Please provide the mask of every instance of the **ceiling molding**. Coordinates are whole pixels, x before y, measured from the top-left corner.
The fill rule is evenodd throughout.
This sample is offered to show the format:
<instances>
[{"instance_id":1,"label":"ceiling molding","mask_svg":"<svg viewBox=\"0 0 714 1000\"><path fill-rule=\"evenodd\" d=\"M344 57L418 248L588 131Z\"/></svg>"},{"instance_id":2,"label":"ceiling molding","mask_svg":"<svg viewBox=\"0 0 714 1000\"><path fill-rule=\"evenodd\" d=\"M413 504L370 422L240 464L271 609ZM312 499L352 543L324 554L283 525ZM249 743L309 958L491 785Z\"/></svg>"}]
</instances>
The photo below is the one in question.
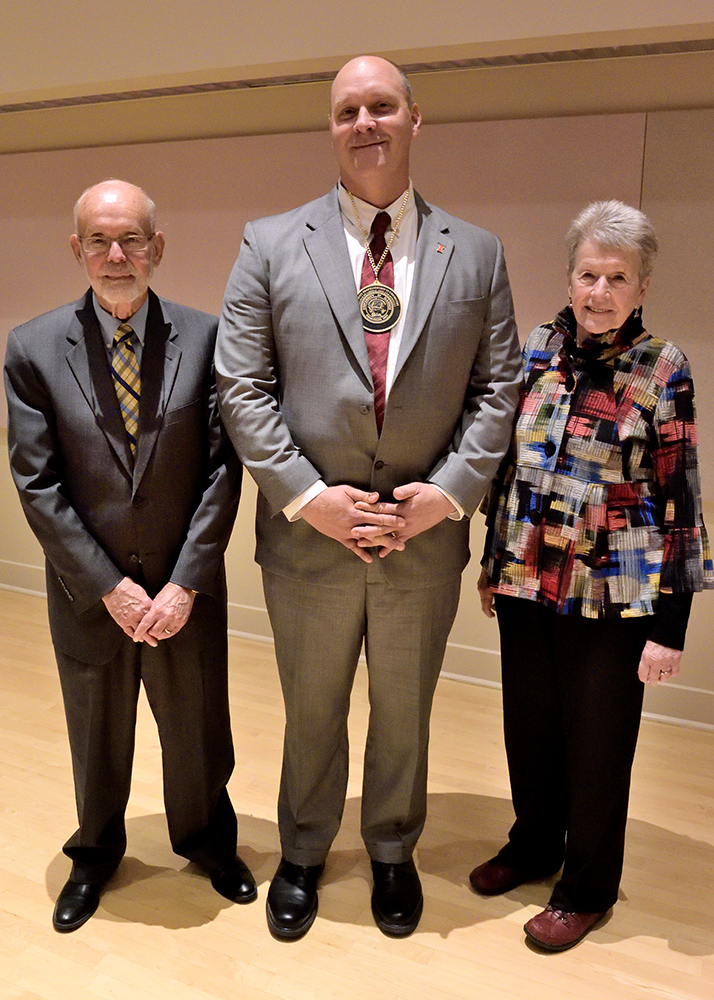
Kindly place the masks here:
<instances>
[{"instance_id":1,"label":"ceiling molding","mask_svg":"<svg viewBox=\"0 0 714 1000\"><path fill-rule=\"evenodd\" d=\"M402 63L410 77L426 123L714 107L714 37L638 44ZM318 72L148 88L139 90L58 98L0 106L2 116L1 153L189 139L321 130L326 127L330 85L334 70Z\"/></svg>"},{"instance_id":2,"label":"ceiling molding","mask_svg":"<svg viewBox=\"0 0 714 1000\"><path fill-rule=\"evenodd\" d=\"M589 61L599 59L615 59L633 56L648 56L681 53L714 51L714 37L704 39L676 40L654 43L643 43L574 49L557 49L542 51L402 63L403 71L409 75L450 71L532 65L544 63ZM336 74L334 70L316 72L294 73L233 80L215 80L210 82L167 85L128 90L40 99L0 104L0 115L30 111L167 97L215 93L223 91L246 90L311 83L330 82Z\"/></svg>"}]
</instances>

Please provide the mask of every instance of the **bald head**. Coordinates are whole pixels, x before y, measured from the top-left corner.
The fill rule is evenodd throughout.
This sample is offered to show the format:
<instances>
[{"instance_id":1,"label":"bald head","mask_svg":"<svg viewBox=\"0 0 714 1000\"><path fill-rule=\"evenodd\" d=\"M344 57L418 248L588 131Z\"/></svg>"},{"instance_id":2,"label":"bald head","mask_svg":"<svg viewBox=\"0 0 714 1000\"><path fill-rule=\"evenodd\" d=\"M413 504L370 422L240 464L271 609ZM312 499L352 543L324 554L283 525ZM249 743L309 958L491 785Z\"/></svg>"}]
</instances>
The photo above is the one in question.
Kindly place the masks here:
<instances>
[{"instance_id":1,"label":"bald head","mask_svg":"<svg viewBox=\"0 0 714 1000\"><path fill-rule=\"evenodd\" d=\"M82 234L87 222L87 217L93 213L98 206L125 203L133 205L145 223L146 235L153 233L155 228L156 210L155 204L145 191L136 185L119 179L109 179L84 189L74 206L74 222L76 232Z\"/></svg>"},{"instance_id":2,"label":"bald head","mask_svg":"<svg viewBox=\"0 0 714 1000\"><path fill-rule=\"evenodd\" d=\"M341 77L351 73L353 69L360 67L372 75L380 71L392 75L392 70L396 74L395 81L398 76L407 105L411 109L414 102L410 81L402 69L390 60L375 56L364 55L356 57L345 64L338 73L333 82L331 90L331 97L334 102L335 87L341 84Z\"/></svg>"}]
</instances>

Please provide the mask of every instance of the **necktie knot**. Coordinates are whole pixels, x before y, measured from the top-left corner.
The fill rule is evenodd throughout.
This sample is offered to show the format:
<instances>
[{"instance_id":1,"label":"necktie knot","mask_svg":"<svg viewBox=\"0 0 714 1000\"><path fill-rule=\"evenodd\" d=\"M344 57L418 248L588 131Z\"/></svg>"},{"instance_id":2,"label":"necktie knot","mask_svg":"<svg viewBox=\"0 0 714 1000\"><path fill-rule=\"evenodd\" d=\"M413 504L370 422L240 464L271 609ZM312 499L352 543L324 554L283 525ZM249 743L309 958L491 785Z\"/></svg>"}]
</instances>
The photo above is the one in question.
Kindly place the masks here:
<instances>
[{"instance_id":1,"label":"necktie knot","mask_svg":"<svg viewBox=\"0 0 714 1000\"><path fill-rule=\"evenodd\" d=\"M385 234L391 223L391 216L385 211L379 211L374 219L371 230L373 238L384 240Z\"/></svg>"},{"instance_id":2,"label":"necktie knot","mask_svg":"<svg viewBox=\"0 0 714 1000\"><path fill-rule=\"evenodd\" d=\"M134 333L133 328L127 323L121 323L116 330L113 343L115 347L122 343L131 344L131 339Z\"/></svg>"}]
</instances>

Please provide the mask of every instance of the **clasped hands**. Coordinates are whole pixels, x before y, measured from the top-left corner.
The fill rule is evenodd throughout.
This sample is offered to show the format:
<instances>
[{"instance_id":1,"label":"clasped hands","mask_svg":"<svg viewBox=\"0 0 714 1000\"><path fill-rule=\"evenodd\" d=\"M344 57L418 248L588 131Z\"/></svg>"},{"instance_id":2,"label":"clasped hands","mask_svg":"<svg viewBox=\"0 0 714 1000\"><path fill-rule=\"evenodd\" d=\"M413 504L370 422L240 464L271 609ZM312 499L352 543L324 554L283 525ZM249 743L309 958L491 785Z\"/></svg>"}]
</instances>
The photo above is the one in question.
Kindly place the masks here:
<instances>
[{"instance_id":1,"label":"clasped hands","mask_svg":"<svg viewBox=\"0 0 714 1000\"><path fill-rule=\"evenodd\" d=\"M136 642L145 642L152 646L157 646L159 641L176 634L189 619L195 596L193 591L169 582L161 590L152 601L142 586L125 576L103 599L109 613L126 634Z\"/></svg>"},{"instance_id":2,"label":"clasped hands","mask_svg":"<svg viewBox=\"0 0 714 1000\"><path fill-rule=\"evenodd\" d=\"M345 485L326 488L300 510L301 517L318 531L340 542L366 563L372 563L372 555L367 549L376 547L382 559L393 551L402 551L409 539L435 525L455 511L454 506L441 491L430 483L414 482L393 489L394 503L380 502L378 493L365 491Z\"/></svg>"}]
</instances>

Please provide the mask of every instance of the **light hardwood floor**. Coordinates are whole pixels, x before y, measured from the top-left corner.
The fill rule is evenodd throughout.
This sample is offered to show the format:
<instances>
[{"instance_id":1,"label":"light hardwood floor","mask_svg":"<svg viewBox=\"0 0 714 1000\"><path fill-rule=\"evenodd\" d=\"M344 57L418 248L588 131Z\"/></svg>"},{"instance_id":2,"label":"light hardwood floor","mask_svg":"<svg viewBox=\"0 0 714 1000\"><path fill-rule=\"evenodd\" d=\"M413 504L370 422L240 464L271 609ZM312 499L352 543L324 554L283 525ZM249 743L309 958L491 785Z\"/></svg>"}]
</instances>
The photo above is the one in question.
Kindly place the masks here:
<instances>
[{"instance_id":1,"label":"light hardwood floor","mask_svg":"<svg viewBox=\"0 0 714 1000\"><path fill-rule=\"evenodd\" d=\"M155 728L145 701L140 708L133 789L128 814L129 853L104 895L96 915L78 932L59 936L51 927L52 905L69 869L60 847L75 825L72 783L59 688L42 599L0 591L0 999L5 1000L350 1000L539 1000L552 997L582 1000L710 1000L714 995L714 734L645 721L634 774L626 864L620 901L609 920L572 951L557 956L539 953L525 945L521 924L548 902L549 882L525 886L489 901L468 891L468 871L500 846L511 819L498 692L450 681L440 681L433 717L428 822L417 853L426 899L419 931L406 940L389 940L374 927L370 911L369 865L359 839L361 753L367 714L364 670L358 673L352 708L352 771L343 826L328 860L317 921L305 939L291 944L272 940L265 925L265 893L279 854L275 809L281 747L282 707L271 646L231 639L231 695L237 766L229 788L239 815L239 844L260 883L258 902L239 907L221 899L200 872L170 852L163 815L160 758Z\"/></svg>"}]
</instances>

